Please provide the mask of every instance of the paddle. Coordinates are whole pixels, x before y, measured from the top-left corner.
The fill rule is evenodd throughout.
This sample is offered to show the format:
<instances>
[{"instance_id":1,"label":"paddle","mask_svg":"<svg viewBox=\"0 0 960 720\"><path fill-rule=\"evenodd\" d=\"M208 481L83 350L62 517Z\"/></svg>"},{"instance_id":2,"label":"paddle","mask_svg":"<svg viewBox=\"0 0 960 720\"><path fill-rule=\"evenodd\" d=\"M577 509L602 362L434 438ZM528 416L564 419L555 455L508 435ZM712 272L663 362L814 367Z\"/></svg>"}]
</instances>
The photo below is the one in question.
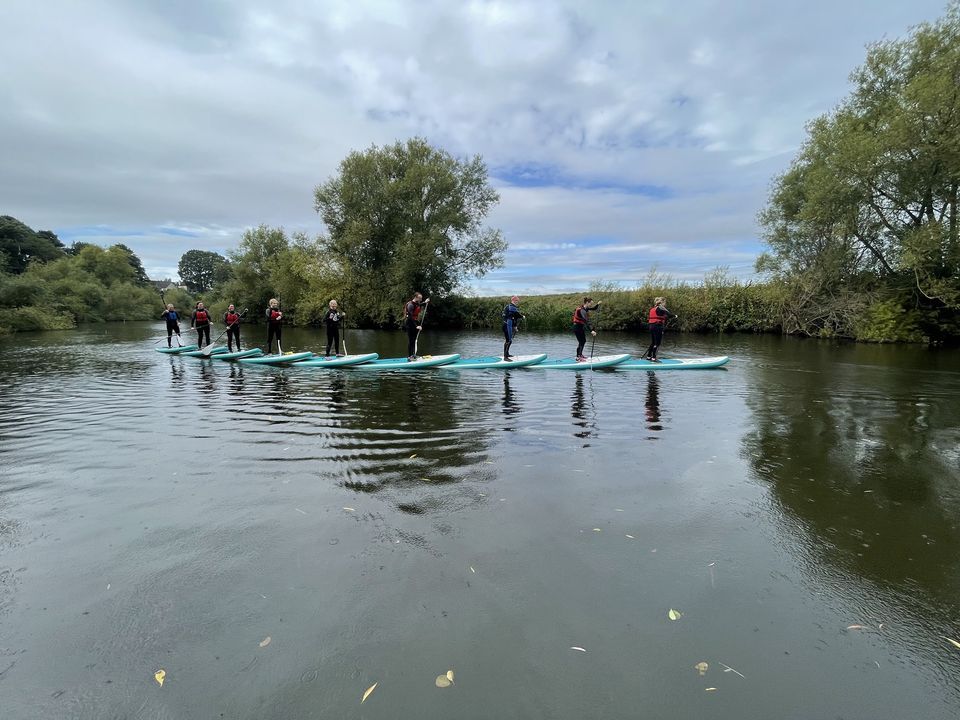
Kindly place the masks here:
<instances>
[{"instance_id":1,"label":"paddle","mask_svg":"<svg viewBox=\"0 0 960 720\"><path fill-rule=\"evenodd\" d=\"M344 355L345 356L349 354L347 349L346 342L346 324L345 319L342 324L342 343L343 347ZM345 318L345 313L341 313L342 317Z\"/></svg>"},{"instance_id":2,"label":"paddle","mask_svg":"<svg viewBox=\"0 0 960 720\"><path fill-rule=\"evenodd\" d=\"M417 357L418 353L418 343L419 335L422 330L426 315L429 304L429 299L428 297L424 304L422 313L418 320L418 326L419 328L415 339L414 352L414 357Z\"/></svg>"},{"instance_id":3,"label":"paddle","mask_svg":"<svg viewBox=\"0 0 960 720\"><path fill-rule=\"evenodd\" d=\"M592 329L592 336L590 357L591 361L591 372L595 369L592 362L594 356L594 352L596 336L596 331ZM599 302L593 311L598 312L599 310Z\"/></svg>"},{"instance_id":4,"label":"paddle","mask_svg":"<svg viewBox=\"0 0 960 720\"><path fill-rule=\"evenodd\" d=\"M205 357L209 357L212 353L212 351L216 344L229 330L232 326L237 324L242 317L248 312L246 307L240 314L239 318L235 322L228 324L224 331L211 343L200 350L201 354Z\"/></svg>"},{"instance_id":5,"label":"paddle","mask_svg":"<svg viewBox=\"0 0 960 720\"><path fill-rule=\"evenodd\" d=\"M167 305L165 299L164 293L161 289L159 292L165 313L167 310ZM184 347L179 331L178 330L175 334L179 347ZM164 340L169 340L169 336L163 337L153 343L158 344Z\"/></svg>"}]
</instances>

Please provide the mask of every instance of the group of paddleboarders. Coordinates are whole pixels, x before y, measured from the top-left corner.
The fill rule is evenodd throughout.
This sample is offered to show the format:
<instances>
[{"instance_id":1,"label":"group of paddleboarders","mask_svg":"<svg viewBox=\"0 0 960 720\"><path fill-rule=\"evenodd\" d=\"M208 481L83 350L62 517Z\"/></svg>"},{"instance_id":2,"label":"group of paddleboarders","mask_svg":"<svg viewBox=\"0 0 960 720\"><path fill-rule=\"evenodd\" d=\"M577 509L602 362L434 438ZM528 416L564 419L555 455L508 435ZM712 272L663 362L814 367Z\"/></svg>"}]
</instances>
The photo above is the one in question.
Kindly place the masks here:
<instances>
[{"instance_id":1,"label":"group of paddleboarders","mask_svg":"<svg viewBox=\"0 0 960 720\"><path fill-rule=\"evenodd\" d=\"M407 361L415 361L418 356L418 341L430 299L425 299L419 291L403 306L402 325L408 337ZM577 340L576 357L577 362L587 362L591 359L583 354L587 338L587 330L593 338L597 333L591 321L590 313L599 309L603 301L595 301L587 295L575 309L572 316L572 328ZM648 313L648 324L651 335L651 342L642 358L653 362L659 362L657 356L666 322L678 316L666 309L665 298L657 297ZM502 357L504 361L513 360L510 349L521 322L526 317L519 311L520 297L514 295L502 310L502 329L504 340ZM327 334L325 356L330 358L331 350L340 357L340 328L347 314L339 308L337 300L330 300L323 320ZM271 298L265 311L267 326L267 354L272 352L275 337L278 353L282 353L282 314L277 298ZM191 316L191 328L198 332L197 345L203 347L210 344L211 315L202 302L198 302ZM240 322L246 311L239 313L231 303L221 318L226 328L228 351L233 352L234 342L240 352ZM162 317L166 322L168 347L172 346L172 335L180 338L179 315L173 304L167 304Z\"/></svg>"}]
</instances>

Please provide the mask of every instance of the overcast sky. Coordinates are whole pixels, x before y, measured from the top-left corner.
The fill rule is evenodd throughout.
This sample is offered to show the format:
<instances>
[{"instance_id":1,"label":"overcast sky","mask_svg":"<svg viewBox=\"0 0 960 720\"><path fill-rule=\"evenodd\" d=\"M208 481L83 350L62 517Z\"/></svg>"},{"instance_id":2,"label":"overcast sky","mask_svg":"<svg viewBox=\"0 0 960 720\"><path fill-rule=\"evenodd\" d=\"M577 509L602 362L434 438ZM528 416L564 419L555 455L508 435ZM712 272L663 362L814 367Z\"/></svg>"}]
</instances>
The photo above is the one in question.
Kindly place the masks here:
<instances>
[{"instance_id":1,"label":"overcast sky","mask_svg":"<svg viewBox=\"0 0 960 720\"><path fill-rule=\"evenodd\" d=\"M502 229L511 246L504 267L471 285L480 294L579 289L596 280L636 284L654 267L679 279L697 280L718 264L746 278L761 247L756 219L773 176L786 168L803 138L805 122L835 105L849 90L848 75L864 58L866 42L906 35L911 25L943 14L946 0L884 0L531 2L237 0L1 0L0 10L0 214L14 215L36 229L53 229L64 241L123 242L138 252L152 277L175 276L179 256L191 247L227 252L247 227L263 223L316 233L324 229L312 206L312 188L332 175L347 152L419 135L457 155L482 155L502 198L489 223Z\"/></svg>"}]
</instances>

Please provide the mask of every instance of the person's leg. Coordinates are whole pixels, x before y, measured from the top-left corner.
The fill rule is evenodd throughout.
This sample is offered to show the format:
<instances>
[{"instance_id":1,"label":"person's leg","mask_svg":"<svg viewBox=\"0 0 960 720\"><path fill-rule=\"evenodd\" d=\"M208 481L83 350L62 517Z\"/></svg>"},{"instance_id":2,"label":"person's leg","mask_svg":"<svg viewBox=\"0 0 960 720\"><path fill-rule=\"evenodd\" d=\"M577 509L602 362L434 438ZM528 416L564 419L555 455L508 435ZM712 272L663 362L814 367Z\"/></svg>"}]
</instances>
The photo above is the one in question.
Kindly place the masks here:
<instances>
[{"instance_id":1,"label":"person's leg","mask_svg":"<svg viewBox=\"0 0 960 720\"><path fill-rule=\"evenodd\" d=\"M326 338L325 356L329 357L330 353L331 345L333 341L333 332L331 327L327 325Z\"/></svg>"},{"instance_id":2,"label":"person's leg","mask_svg":"<svg viewBox=\"0 0 960 720\"><path fill-rule=\"evenodd\" d=\"M272 351L272 347L275 328L272 324L268 323L268 334L266 351L269 355Z\"/></svg>"},{"instance_id":3,"label":"person's leg","mask_svg":"<svg viewBox=\"0 0 960 720\"><path fill-rule=\"evenodd\" d=\"M277 342L278 353L282 353L282 325L277 325L275 329L275 334Z\"/></svg>"},{"instance_id":4,"label":"person's leg","mask_svg":"<svg viewBox=\"0 0 960 720\"><path fill-rule=\"evenodd\" d=\"M510 360L509 350L512 343L512 324L506 321L503 325L503 331L505 342L504 341L503 360Z\"/></svg>"},{"instance_id":5,"label":"person's leg","mask_svg":"<svg viewBox=\"0 0 960 720\"><path fill-rule=\"evenodd\" d=\"M662 324L655 324L652 329L652 338L650 358L652 360L656 360L659 347L662 341L663 335L663 328Z\"/></svg>"},{"instance_id":6,"label":"person's leg","mask_svg":"<svg viewBox=\"0 0 960 720\"><path fill-rule=\"evenodd\" d=\"M575 324L574 329L578 342L576 354L577 359L583 357L582 353L586 342L586 333L583 325L579 324Z\"/></svg>"},{"instance_id":7,"label":"person's leg","mask_svg":"<svg viewBox=\"0 0 960 720\"><path fill-rule=\"evenodd\" d=\"M415 355L417 336L417 331L415 326L408 326L407 330L408 338L408 358L413 358Z\"/></svg>"},{"instance_id":8,"label":"person's leg","mask_svg":"<svg viewBox=\"0 0 960 720\"><path fill-rule=\"evenodd\" d=\"M167 336L168 348L172 347L173 326L169 324L167 326Z\"/></svg>"},{"instance_id":9,"label":"person's leg","mask_svg":"<svg viewBox=\"0 0 960 720\"><path fill-rule=\"evenodd\" d=\"M333 351L335 356L340 354L340 341L339 328L334 326L333 333Z\"/></svg>"},{"instance_id":10,"label":"person's leg","mask_svg":"<svg viewBox=\"0 0 960 720\"><path fill-rule=\"evenodd\" d=\"M236 325L231 329L233 330L237 351L241 351L240 329L240 325Z\"/></svg>"}]
</instances>

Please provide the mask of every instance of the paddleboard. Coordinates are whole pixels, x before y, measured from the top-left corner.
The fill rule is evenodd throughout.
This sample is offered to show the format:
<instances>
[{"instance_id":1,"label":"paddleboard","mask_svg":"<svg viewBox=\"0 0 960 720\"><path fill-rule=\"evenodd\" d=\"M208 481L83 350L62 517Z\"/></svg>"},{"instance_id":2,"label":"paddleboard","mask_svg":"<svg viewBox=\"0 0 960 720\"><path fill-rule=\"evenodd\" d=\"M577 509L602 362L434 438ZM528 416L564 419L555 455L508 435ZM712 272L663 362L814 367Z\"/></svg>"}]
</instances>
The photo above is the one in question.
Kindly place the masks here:
<instances>
[{"instance_id":1,"label":"paddleboard","mask_svg":"<svg viewBox=\"0 0 960 720\"><path fill-rule=\"evenodd\" d=\"M718 356L716 357L694 358L664 358L657 363L637 358L617 365L617 369L634 369L655 371L666 370L683 370L716 368L726 364L731 359L727 356Z\"/></svg>"},{"instance_id":2,"label":"paddleboard","mask_svg":"<svg viewBox=\"0 0 960 720\"><path fill-rule=\"evenodd\" d=\"M184 356L195 357L206 357L220 354L228 352L228 348L224 346L218 346L211 349L206 353L201 349L179 353Z\"/></svg>"},{"instance_id":3,"label":"paddleboard","mask_svg":"<svg viewBox=\"0 0 960 720\"><path fill-rule=\"evenodd\" d=\"M239 362L247 364L257 364L280 365L293 363L313 357L313 352L298 352L300 353L276 354L272 354L255 357L241 358Z\"/></svg>"},{"instance_id":4,"label":"paddleboard","mask_svg":"<svg viewBox=\"0 0 960 720\"><path fill-rule=\"evenodd\" d=\"M164 348L156 348L157 352L168 354L181 354L179 353L194 351L199 349L199 346L195 344L180 347Z\"/></svg>"},{"instance_id":5,"label":"paddleboard","mask_svg":"<svg viewBox=\"0 0 960 720\"><path fill-rule=\"evenodd\" d=\"M221 353L213 356L215 359L227 361L237 360L249 357L255 357L263 355L263 350L259 348L252 348L247 350L231 352Z\"/></svg>"},{"instance_id":6,"label":"paddleboard","mask_svg":"<svg viewBox=\"0 0 960 720\"><path fill-rule=\"evenodd\" d=\"M510 361L505 361L499 356L491 356L461 359L441 366L445 369L504 369L530 366L544 361L547 357L546 353L532 355L514 355Z\"/></svg>"},{"instance_id":7,"label":"paddleboard","mask_svg":"<svg viewBox=\"0 0 960 720\"><path fill-rule=\"evenodd\" d=\"M575 358L568 358L543 361L533 366L534 368L555 369L584 370L589 370L613 367L627 361L632 357L628 354L618 354L616 355L598 356L590 358L587 360L578 362Z\"/></svg>"},{"instance_id":8,"label":"paddleboard","mask_svg":"<svg viewBox=\"0 0 960 720\"><path fill-rule=\"evenodd\" d=\"M368 353L351 355L324 357L316 357L294 363L291 367L326 368L340 367L359 364L375 360L379 357L378 353Z\"/></svg>"},{"instance_id":9,"label":"paddleboard","mask_svg":"<svg viewBox=\"0 0 960 720\"><path fill-rule=\"evenodd\" d=\"M454 362L460 358L460 354L449 354L445 355L422 356L410 362L405 358L392 358L380 359L356 365L347 366L359 370L411 370L445 365Z\"/></svg>"}]
</instances>

